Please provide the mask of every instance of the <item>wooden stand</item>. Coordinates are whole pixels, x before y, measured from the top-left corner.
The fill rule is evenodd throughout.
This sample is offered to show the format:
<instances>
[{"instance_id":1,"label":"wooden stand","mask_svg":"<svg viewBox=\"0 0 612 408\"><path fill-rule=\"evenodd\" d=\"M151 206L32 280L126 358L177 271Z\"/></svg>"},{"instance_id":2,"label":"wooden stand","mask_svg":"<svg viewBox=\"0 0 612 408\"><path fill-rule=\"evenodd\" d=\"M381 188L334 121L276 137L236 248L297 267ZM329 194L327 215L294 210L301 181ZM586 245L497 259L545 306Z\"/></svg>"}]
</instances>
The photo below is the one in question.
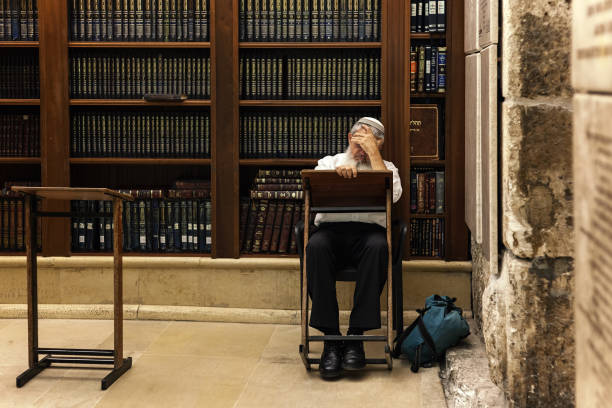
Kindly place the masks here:
<instances>
[{"instance_id":1,"label":"wooden stand","mask_svg":"<svg viewBox=\"0 0 612 408\"><path fill-rule=\"evenodd\" d=\"M106 389L132 366L132 357L123 358L123 328L122 241L123 237L122 218L123 200L133 201L132 196L103 188L36 187L20 187L16 186L11 189L25 195L25 219L27 262L28 331L28 357L29 369L17 377L16 382L17 387L21 387L43 370L55 363L62 364L90 364L113 365L113 369L101 382L102 391ZM36 217L105 216L98 213L92 214L77 212L47 212L37 211L37 200L41 198L66 201L73 200L113 200L114 240L114 350L43 348L38 347L38 322ZM40 354L47 355L39 360Z\"/></svg>"},{"instance_id":2,"label":"wooden stand","mask_svg":"<svg viewBox=\"0 0 612 408\"><path fill-rule=\"evenodd\" d=\"M393 302L391 222L392 187L392 171L360 171L356 178L348 179L342 178L336 174L335 170L303 170L302 174L305 203L303 266L301 270L301 319L302 335L299 350L304 364L308 370L311 363L318 364L320 359L309 358L309 341L339 340L350 341L378 341L385 342L385 359L366 359L366 363L375 364L387 364L389 370L392 370L392 358L391 354L393 334ZM333 335L315 336L308 336L308 312L309 308L308 287L306 268L306 252L309 236L310 213L330 213L381 212L386 213L386 226L388 251L387 282L387 336L360 335L342 336Z\"/></svg>"}]
</instances>

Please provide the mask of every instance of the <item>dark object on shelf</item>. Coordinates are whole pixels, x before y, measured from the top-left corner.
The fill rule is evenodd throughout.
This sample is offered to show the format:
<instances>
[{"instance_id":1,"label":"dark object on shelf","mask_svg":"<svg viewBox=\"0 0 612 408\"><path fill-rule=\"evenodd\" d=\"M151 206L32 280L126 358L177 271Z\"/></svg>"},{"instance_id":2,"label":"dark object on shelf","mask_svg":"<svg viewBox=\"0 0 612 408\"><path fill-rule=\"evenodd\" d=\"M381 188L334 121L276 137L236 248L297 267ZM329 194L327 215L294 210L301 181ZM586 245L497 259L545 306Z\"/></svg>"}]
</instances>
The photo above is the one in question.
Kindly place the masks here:
<instances>
[{"instance_id":1,"label":"dark object on shelf","mask_svg":"<svg viewBox=\"0 0 612 408\"><path fill-rule=\"evenodd\" d=\"M438 148L439 144L438 129L438 105L410 105L410 150L412 158L416 158L439 159L439 153Z\"/></svg>"},{"instance_id":2,"label":"dark object on shelf","mask_svg":"<svg viewBox=\"0 0 612 408\"><path fill-rule=\"evenodd\" d=\"M181 102L188 99L187 95L183 94L145 94L143 97L144 100L151 102L170 102L172 101Z\"/></svg>"}]
</instances>

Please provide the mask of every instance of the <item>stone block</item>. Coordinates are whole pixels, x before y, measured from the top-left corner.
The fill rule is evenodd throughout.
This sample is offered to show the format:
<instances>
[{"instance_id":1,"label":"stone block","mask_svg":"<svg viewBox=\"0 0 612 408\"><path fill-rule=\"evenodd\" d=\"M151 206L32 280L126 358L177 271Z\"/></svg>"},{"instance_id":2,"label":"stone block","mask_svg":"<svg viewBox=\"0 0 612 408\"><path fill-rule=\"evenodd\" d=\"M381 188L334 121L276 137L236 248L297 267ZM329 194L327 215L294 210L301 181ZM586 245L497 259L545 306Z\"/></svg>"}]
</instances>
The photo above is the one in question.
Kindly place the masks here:
<instances>
[{"instance_id":1,"label":"stone block","mask_svg":"<svg viewBox=\"0 0 612 408\"><path fill-rule=\"evenodd\" d=\"M465 215L466 223L478 243L482 243L482 199L481 148L480 119L481 73L480 54L474 54L466 57L465 74L466 78L465 87Z\"/></svg>"},{"instance_id":2,"label":"stone block","mask_svg":"<svg viewBox=\"0 0 612 408\"><path fill-rule=\"evenodd\" d=\"M538 258L528 261L517 258L509 251L505 251L499 277L492 276L483 295L483 333L493 380L504 388L512 407L540 407L553 408L574 406L574 349L573 288L574 267L572 258Z\"/></svg>"},{"instance_id":3,"label":"stone block","mask_svg":"<svg viewBox=\"0 0 612 408\"><path fill-rule=\"evenodd\" d=\"M572 85L576 90L589 91L612 92L612 50L612 7L607 3L600 0L582 0L572 2Z\"/></svg>"},{"instance_id":4,"label":"stone block","mask_svg":"<svg viewBox=\"0 0 612 408\"><path fill-rule=\"evenodd\" d=\"M576 188L575 210L576 234L576 392L578 407L605 407L612 401L612 390L609 385L612 370L612 304L609 300L612 282L612 178L612 96L576 95L574 99L574 172Z\"/></svg>"},{"instance_id":5,"label":"stone block","mask_svg":"<svg viewBox=\"0 0 612 408\"><path fill-rule=\"evenodd\" d=\"M528 103L518 103L506 101L503 105L502 122L502 183L503 237L504 243L516 256L524 258L573 256L573 203L571 123L572 119L571 106Z\"/></svg>"},{"instance_id":6,"label":"stone block","mask_svg":"<svg viewBox=\"0 0 612 408\"><path fill-rule=\"evenodd\" d=\"M563 0L503 0L502 5L503 24L502 31L503 35L502 76L503 96L507 98L519 98L552 97L557 96L568 97L572 94L569 65L570 61L571 17L570 2Z\"/></svg>"},{"instance_id":7,"label":"stone block","mask_svg":"<svg viewBox=\"0 0 612 408\"><path fill-rule=\"evenodd\" d=\"M498 14L499 2L496 0L479 0L478 19L478 38L479 48L482 49L492 44L497 44L499 41L498 34L499 36L498 23Z\"/></svg>"},{"instance_id":8,"label":"stone block","mask_svg":"<svg viewBox=\"0 0 612 408\"><path fill-rule=\"evenodd\" d=\"M498 246L498 158L497 142L498 134L497 118L498 106L497 79L497 45L493 44L482 50L480 59L481 65L481 120L480 124L482 172L481 192L482 200L482 236L483 254L488 262L489 267L493 269L490 273L496 273L497 266Z\"/></svg>"},{"instance_id":9,"label":"stone block","mask_svg":"<svg viewBox=\"0 0 612 408\"><path fill-rule=\"evenodd\" d=\"M479 18L478 14L479 10L478 4L480 0L466 0L464 4L464 50L466 54L475 52L479 50L478 42ZM447 9L448 11L448 4Z\"/></svg>"}]
</instances>

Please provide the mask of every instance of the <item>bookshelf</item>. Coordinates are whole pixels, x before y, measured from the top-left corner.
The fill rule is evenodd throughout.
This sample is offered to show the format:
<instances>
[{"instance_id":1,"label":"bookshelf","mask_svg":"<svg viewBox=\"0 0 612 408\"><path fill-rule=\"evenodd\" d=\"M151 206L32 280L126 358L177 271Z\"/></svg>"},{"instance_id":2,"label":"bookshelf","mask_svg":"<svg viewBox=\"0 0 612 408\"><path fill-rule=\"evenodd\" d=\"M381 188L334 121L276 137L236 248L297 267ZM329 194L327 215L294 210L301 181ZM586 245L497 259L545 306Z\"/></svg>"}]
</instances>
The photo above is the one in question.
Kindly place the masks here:
<instances>
[{"instance_id":1,"label":"bookshelf","mask_svg":"<svg viewBox=\"0 0 612 408\"><path fill-rule=\"evenodd\" d=\"M35 15L31 0L24 2L28 7L23 14L9 13L0 24L4 25L0 31L0 104L1 108L0 116L0 188L4 187L4 181L15 180L30 183L39 182L41 177L40 130L39 42L37 36L37 27ZM0 250L2 255L24 255L25 251L23 238L24 218L23 200L3 193L0 199Z\"/></svg>"},{"instance_id":2,"label":"bookshelf","mask_svg":"<svg viewBox=\"0 0 612 408\"><path fill-rule=\"evenodd\" d=\"M117 188L127 184L147 188L170 184L177 178L211 179L212 257L258 257L291 255L247 254L240 251L240 198L246 194L258 169L287 169L314 168L319 157L242 157L241 152L241 114L263 112L286 114L294 112L314 112L322 114L371 114L382 119L388 136L382 154L400 169L404 190L403 198L394 208L394 216L409 220L444 219L446 251L443 260L467 260L467 232L463 220L464 159L463 154L463 6L455 1L447 4L446 31L442 33L410 33L410 2L380 0L380 37L374 41L248 41L240 39L240 0L208 0L209 37L204 41L97 41L74 39L71 35L71 0L61 1L39 0L39 41L0 41L0 50L17 50L21 53L38 51L40 72L40 98L0 99L0 105L9 109L34 109L40 112L41 157L1 157L0 164L1 181L18 179L40 180L44 186L84 186ZM110 58L116 55L140 55L148 51L168 55L181 52L205 56L210 60L210 97L177 102L165 101L151 102L136 98L71 98L71 58L75 55L95 54ZM210 154L205 157L75 157L71 152L71 122L76 112L121 112L149 114L167 112L209 114ZM346 99L262 98L242 98L240 86L240 58L246 55L271 55L285 60L293 55L309 56L316 55L356 57L368 52L380 60L379 99ZM444 143L445 157L434 159L410 159L409 114L410 105L419 103L440 104L445 110ZM447 88L445 93L418 93L397 84L410 84L410 46L414 41L444 43L447 48ZM445 170L444 211L440 214L416 214L410 210L410 170L417 167ZM43 222L44 255L71 255L71 227L69 221L49 219ZM44 208L51 211L69 211L65 205L45 201ZM202 252L159 253L163 256L202 256ZM127 255L144 256L148 253L133 252ZM433 259L413 255L410 259Z\"/></svg>"}]
</instances>

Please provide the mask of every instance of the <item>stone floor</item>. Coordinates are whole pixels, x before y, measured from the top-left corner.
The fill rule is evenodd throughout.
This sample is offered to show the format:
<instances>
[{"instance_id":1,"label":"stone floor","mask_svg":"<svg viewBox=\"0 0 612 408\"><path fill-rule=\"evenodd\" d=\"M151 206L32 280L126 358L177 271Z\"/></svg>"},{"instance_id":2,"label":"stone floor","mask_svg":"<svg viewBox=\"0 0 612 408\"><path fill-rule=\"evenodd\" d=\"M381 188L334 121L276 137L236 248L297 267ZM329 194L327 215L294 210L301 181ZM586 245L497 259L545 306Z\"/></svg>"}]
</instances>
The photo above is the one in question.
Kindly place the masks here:
<instances>
[{"instance_id":1,"label":"stone floor","mask_svg":"<svg viewBox=\"0 0 612 408\"><path fill-rule=\"evenodd\" d=\"M421 369L418 374L411 373L407 361L395 360L391 373L383 366L370 366L362 372L351 373L336 381L322 381L316 370L306 371L297 353L300 334L300 326L252 324L150 321L124 321L124 355L133 357L133 367L106 391L100 391L100 381L108 371L104 369L47 369L19 390L15 386L15 377L27 368L27 321L19 319L0 320L0 407L262 407L360 407L445 408L446 404L438 375L438 368ZM98 320L54 320L39 320L39 342L41 347L90 348L112 348L112 321ZM383 356L382 344L370 343L365 346L369 357ZM312 348L316 354L320 353L321 345L315 343Z\"/></svg>"}]
</instances>

